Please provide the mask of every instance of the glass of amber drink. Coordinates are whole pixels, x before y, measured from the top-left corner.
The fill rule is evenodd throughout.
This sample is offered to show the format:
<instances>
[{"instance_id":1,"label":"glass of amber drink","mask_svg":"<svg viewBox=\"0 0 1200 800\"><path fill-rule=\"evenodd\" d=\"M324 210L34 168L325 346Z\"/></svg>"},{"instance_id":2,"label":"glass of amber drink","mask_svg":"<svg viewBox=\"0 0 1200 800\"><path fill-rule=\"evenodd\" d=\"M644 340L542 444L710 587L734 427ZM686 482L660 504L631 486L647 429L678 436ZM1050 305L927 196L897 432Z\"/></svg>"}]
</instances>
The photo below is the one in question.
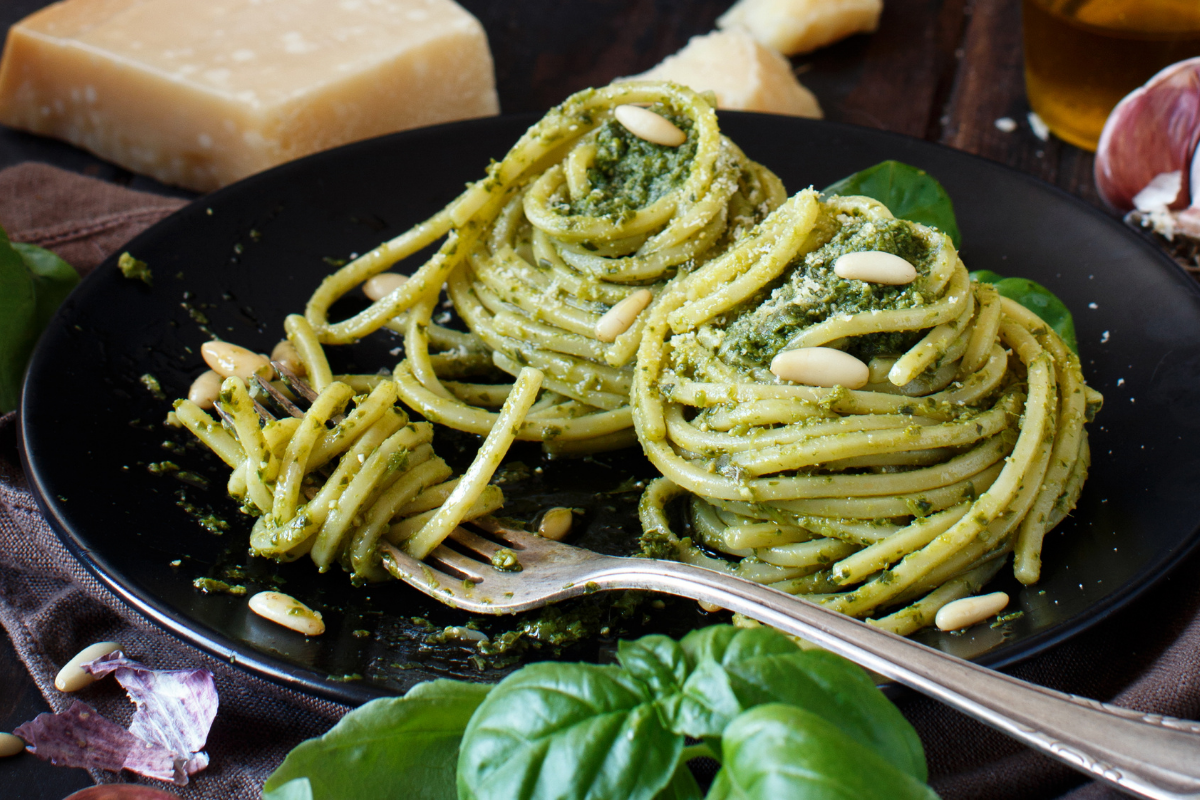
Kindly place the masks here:
<instances>
[{"instance_id":1,"label":"glass of amber drink","mask_svg":"<svg viewBox=\"0 0 1200 800\"><path fill-rule=\"evenodd\" d=\"M1117 102L1164 67L1186 58L1200 55L1200 0L1023 0L1024 65L1027 96L1033 109L1059 138L1094 152L1106 118Z\"/></svg>"}]
</instances>

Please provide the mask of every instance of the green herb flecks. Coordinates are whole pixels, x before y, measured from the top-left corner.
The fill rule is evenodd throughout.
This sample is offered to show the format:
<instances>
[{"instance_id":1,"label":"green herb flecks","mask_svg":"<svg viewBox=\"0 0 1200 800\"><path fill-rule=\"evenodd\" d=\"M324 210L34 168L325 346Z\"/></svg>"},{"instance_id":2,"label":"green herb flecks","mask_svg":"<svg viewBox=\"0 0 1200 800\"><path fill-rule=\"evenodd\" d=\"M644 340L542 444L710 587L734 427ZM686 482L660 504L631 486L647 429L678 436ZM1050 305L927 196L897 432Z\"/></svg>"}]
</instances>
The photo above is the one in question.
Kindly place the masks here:
<instances>
[{"instance_id":1,"label":"green herb flecks","mask_svg":"<svg viewBox=\"0 0 1200 800\"><path fill-rule=\"evenodd\" d=\"M244 596L247 592L247 588L242 585L233 585L221 580L204 577L193 579L193 587L206 594L214 594L219 593L237 596Z\"/></svg>"},{"instance_id":2,"label":"green herb flecks","mask_svg":"<svg viewBox=\"0 0 1200 800\"><path fill-rule=\"evenodd\" d=\"M124 252L119 256L118 263L118 267L125 278L132 280L139 280L143 282L148 286L152 286L152 274L150 269L146 263L135 258L128 252Z\"/></svg>"}]
</instances>

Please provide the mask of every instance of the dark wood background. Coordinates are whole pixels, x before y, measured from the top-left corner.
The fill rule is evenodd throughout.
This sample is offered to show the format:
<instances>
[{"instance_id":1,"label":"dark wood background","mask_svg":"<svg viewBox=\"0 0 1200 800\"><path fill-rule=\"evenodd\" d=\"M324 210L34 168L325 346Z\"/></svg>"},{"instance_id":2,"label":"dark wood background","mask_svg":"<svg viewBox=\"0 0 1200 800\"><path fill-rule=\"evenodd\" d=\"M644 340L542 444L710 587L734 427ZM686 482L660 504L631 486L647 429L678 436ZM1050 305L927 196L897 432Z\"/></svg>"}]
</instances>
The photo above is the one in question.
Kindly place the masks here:
<instances>
[{"instance_id":1,"label":"dark wood background","mask_svg":"<svg viewBox=\"0 0 1200 800\"><path fill-rule=\"evenodd\" d=\"M802 82L816 94L828 119L911 135L980 155L1042 178L1094 204L1101 205L1092 180L1092 155L1054 139L1044 142L1034 136L1027 121L1022 67L1020 0L887 0L878 33L856 36L793 62ZM731 4L725 0L460 0L486 27L494 57L501 105L504 112L544 111L574 91L645 70L684 45L689 37L710 31L717 16ZM105 162L67 145L0 127L0 168L33 159L143 190L191 196ZM56 800L91 783L85 771L56 768L28 755L0 761L0 795L15 800ZM0 630L0 730L7 731L48 708ZM3 29L47 3L42 0L0 0L0 25ZM1001 116L1017 121L1017 130L1005 134L994 125Z\"/></svg>"}]
</instances>

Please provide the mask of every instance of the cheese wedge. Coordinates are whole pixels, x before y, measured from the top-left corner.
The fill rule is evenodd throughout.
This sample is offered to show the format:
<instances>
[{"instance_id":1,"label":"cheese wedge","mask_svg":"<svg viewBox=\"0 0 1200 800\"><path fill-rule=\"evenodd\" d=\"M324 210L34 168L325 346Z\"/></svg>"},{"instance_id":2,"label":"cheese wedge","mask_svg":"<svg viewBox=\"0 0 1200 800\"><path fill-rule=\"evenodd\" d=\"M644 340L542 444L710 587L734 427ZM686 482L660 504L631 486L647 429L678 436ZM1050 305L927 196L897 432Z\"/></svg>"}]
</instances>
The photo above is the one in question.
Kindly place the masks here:
<instances>
[{"instance_id":1,"label":"cheese wedge","mask_svg":"<svg viewBox=\"0 0 1200 800\"><path fill-rule=\"evenodd\" d=\"M789 62L778 53L762 45L748 34L740 31L728 31L693 37L685 47L645 73L623 80L642 79L667 80L680 83L700 92L713 91L719 108L755 111L818 118L823 116L818 102L813 94L799 83Z\"/></svg>"},{"instance_id":2,"label":"cheese wedge","mask_svg":"<svg viewBox=\"0 0 1200 800\"><path fill-rule=\"evenodd\" d=\"M764 44L786 55L794 55L809 52L854 34L872 32L877 30L884 0L739 0L717 20L717 28L724 30L740 29L747 31Z\"/></svg>"},{"instance_id":3,"label":"cheese wedge","mask_svg":"<svg viewBox=\"0 0 1200 800\"><path fill-rule=\"evenodd\" d=\"M10 28L0 68L0 123L65 140L138 173L199 191L211 190L280 163L355 140L403 129L498 113L492 60L483 28L475 18L451 0L65 0L33 14Z\"/></svg>"}]
</instances>

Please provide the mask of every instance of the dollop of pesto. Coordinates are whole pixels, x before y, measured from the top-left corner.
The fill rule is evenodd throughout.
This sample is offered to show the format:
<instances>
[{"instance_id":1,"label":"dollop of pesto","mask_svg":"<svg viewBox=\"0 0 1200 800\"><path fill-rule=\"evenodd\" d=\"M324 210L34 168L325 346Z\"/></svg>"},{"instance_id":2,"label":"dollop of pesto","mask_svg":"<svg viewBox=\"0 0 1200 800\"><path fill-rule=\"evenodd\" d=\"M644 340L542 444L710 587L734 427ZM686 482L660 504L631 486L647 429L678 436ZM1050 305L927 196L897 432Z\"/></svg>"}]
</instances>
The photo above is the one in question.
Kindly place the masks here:
<instances>
[{"instance_id":1,"label":"dollop of pesto","mask_svg":"<svg viewBox=\"0 0 1200 800\"><path fill-rule=\"evenodd\" d=\"M696 142L691 133L693 126L689 118L673 114L662 105L651 108L688 134L688 139L677 147L659 145L637 137L614 120L607 121L597 128L594 141L598 151L587 173L591 191L582 198L563 204L563 214L605 217L619 221L625 219L679 187L686 179L696 151Z\"/></svg>"},{"instance_id":2,"label":"dollop of pesto","mask_svg":"<svg viewBox=\"0 0 1200 800\"><path fill-rule=\"evenodd\" d=\"M149 286L152 285L152 274L150 269L146 263L135 258L129 252L124 252L119 256L118 263L118 267L125 278L133 280L140 280Z\"/></svg>"},{"instance_id":3,"label":"dollop of pesto","mask_svg":"<svg viewBox=\"0 0 1200 800\"><path fill-rule=\"evenodd\" d=\"M918 307L928 302L919 290L936 254L925 241L914 234L911 224L903 220L872 221L855 216L843 216L838 219L841 224L829 241L788 267L782 280L767 296L754 299L729 315L734 319L725 330L718 352L723 360L749 367L767 367L775 356L803 329L839 315ZM891 253L911 262L917 270L918 278L909 285L892 286L840 278L834 271L834 263L844 253L873 250ZM925 334L922 330L865 335L854 339L844 349L863 360L880 355L896 355L909 349Z\"/></svg>"}]
</instances>

